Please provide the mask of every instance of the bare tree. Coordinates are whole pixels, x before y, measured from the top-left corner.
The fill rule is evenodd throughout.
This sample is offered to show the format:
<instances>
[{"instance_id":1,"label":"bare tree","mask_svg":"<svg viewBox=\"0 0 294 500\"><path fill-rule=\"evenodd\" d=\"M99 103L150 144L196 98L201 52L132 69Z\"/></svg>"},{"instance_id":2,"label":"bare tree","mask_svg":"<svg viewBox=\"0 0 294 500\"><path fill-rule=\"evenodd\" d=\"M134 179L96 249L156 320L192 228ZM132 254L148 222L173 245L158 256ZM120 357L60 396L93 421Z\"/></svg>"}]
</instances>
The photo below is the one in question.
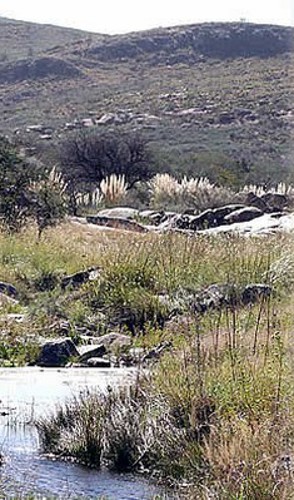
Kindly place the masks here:
<instances>
[{"instance_id":1,"label":"bare tree","mask_svg":"<svg viewBox=\"0 0 294 500\"><path fill-rule=\"evenodd\" d=\"M61 144L60 153L60 160L62 172L71 189L85 191L90 191L94 186L97 187L103 179L112 174L124 175L130 188L137 182L141 180L147 180L154 174L153 167L152 156L145 138L138 134L111 132L103 133L91 132L91 133L83 131L72 136Z\"/></svg>"}]
</instances>

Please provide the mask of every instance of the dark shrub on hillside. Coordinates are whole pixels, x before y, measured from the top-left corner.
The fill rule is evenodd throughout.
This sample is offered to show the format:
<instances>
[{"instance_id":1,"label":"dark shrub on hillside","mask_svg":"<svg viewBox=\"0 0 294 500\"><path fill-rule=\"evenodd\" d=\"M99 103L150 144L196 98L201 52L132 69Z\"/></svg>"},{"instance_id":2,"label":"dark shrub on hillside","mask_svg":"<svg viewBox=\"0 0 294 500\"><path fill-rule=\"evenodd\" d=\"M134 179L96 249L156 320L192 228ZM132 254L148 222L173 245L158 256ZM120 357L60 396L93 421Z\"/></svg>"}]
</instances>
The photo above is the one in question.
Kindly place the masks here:
<instances>
[{"instance_id":1,"label":"dark shrub on hillside","mask_svg":"<svg viewBox=\"0 0 294 500\"><path fill-rule=\"evenodd\" d=\"M62 172L69 185L69 189L84 192L90 191L94 188L98 187L101 181L112 174L120 175L124 175L127 183L131 187L140 180L147 180L153 175L152 158L146 139L138 134L113 132L101 133L96 131L92 132L82 132L73 135L60 145L60 159Z\"/></svg>"},{"instance_id":2,"label":"dark shrub on hillside","mask_svg":"<svg viewBox=\"0 0 294 500\"><path fill-rule=\"evenodd\" d=\"M28 160L18 152L16 148L5 138L0 138L0 220L3 227L10 232L17 232L32 219L37 223L39 236L46 227L53 225L62 218L65 212L64 202L62 199L62 194L57 185L52 182L49 176L44 171L39 164Z\"/></svg>"}]
</instances>

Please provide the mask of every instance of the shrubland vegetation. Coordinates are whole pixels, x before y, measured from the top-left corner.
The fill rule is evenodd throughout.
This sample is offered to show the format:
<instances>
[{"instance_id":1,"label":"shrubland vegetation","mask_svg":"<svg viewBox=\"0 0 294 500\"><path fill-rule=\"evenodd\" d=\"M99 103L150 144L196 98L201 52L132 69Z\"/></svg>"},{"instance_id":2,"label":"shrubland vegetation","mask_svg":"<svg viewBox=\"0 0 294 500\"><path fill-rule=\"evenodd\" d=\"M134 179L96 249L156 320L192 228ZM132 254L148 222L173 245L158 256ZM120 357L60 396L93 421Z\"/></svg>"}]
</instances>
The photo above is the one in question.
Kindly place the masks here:
<instances>
[{"instance_id":1,"label":"shrubland vegetation","mask_svg":"<svg viewBox=\"0 0 294 500\"><path fill-rule=\"evenodd\" d=\"M215 237L177 234L139 234L98 230L65 217L69 213L83 215L100 207L133 204L158 210L200 211L234 202L238 191L260 193L274 188L293 199L291 160L292 115L291 106L292 56L278 49L264 58L251 57L193 59L185 45L167 65L154 50L140 52L137 60L128 52L164 34L148 34L135 40L126 36L118 51L118 39L92 36L85 40L76 32L64 37L57 29L61 46L52 47L52 40L42 39L51 56L67 61L70 68L78 68L76 79L68 73L62 83L42 77L44 58L39 60L40 72L27 90L20 78L7 84L2 105L14 110L9 122L10 133L15 126L21 151L5 139L0 140L0 274L3 281L15 285L18 301L1 301L0 365L9 366L35 363L43 340L60 334L63 328L78 344L85 329L98 339L100 334L115 330L129 335L133 346L148 350L164 342L169 348L147 374L141 367L132 385L102 394L85 392L37 423L44 452L99 468L105 465L114 470L145 472L176 486L179 498L261 499L292 498L293 494L293 318L294 244L292 234L269 235L256 239L242 238L235 235ZM231 299L202 312L194 305L197 294L213 284L228 287ZM62 287L63 278L82 269L97 269L98 278L75 289ZM249 304L237 299L247 284L265 284L270 292ZM81 128L79 119L87 111L99 121L101 117L120 122L109 126L97 122L89 132L67 132L73 127ZM9 63L9 76L16 73L15 61L25 54L13 45L0 64ZM31 120L35 123L49 116L55 110L49 127L22 129ZM98 59L105 42L116 65ZM182 40L181 29L168 34L174 41ZM117 52L127 51L127 60L117 60ZM23 67L30 67L31 52ZM277 41L275 28L268 32ZM64 48L63 39L74 42Z\"/></svg>"},{"instance_id":2,"label":"shrubland vegetation","mask_svg":"<svg viewBox=\"0 0 294 500\"><path fill-rule=\"evenodd\" d=\"M85 394L58 410L54 417L39 422L39 429L45 451L97 467L105 464L116 470L147 470L184 488L179 490L179 498L209 498L212 494L220 498L288 498L293 488L291 468L293 448L292 338L293 319L291 315L293 273L292 236L262 238L254 241L236 237L188 239L180 235L134 236L89 233L86 229L74 230L67 227L62 230L73 251L83 246L86 262L103 267L104 276L100 282L85 287L81 295L67 296L62 315L67 314L72 323L87 324L91 315L97 313L102 305L110 312L110 317L131 311L135 327L133 333L136 345L147 346L166 339L172 342L172 348L147 377L143 372L133 386L105 394ZM252 282L265 282L274 288L272 295L259 301L256 305L230 306L201 315L188 308L177 318L166 318L159 326L154 315L154 304L161 313L159 302L149 301L160 293L174 297L179 290L198 290L212 283L230 283L238 288ZM57 230L51 230L46 245L58 242ZM58 255L70 259L59 242ZM142 315L144 310L144 328L135 320ZM54 293L50 297L51 315L54 297ZM130 328L126 324L123 331L128 332Z\"/></svg>"},{"instance_id":3,"label":"shrubland vegetation","mask_svg":"<svg viewBox=\"0 0 294 500\"><path fill-rule=\"evenodd\" d=\"M31 221L35 221L37 225L39 237L40 237L44 229L49 226L54 225L64 217L66 208L63 193L62 184L58 180L54 178L54 171L48 174L37 163L28 160L10 144L8 140L3 137L0 141L0 213L1 223L8 232L18 232Z\"/></svg>"},{"instance_id":4,"label":"shrubland vegetation","mask_svg":"<svg viewBox=\"0 0 294 500\"><path fill-rule=\"evenodd\" d=\"M146 471L177 485L179 498L210 498L212 494L219 498L291 498L292 489L293 417L292 309L293 259L293 239L291 235L273 236L253 240L230 236L214 238L200 237L188 238L182 235L142 235L99 231L67 222L60 227L48 229L39 244L30 228L18 235L1 234L1 276L16 285L22 296L21 304L6 307L6 312L28 313L30 327L28 332L27 323L13 324L3 318L5 328L2 358L7 363L31 362L37 354L39 334L49 336L53 330L49 326L61 320L70 322L73 335L77 335L76 328L96 323L96 335L109 323L101 313L118 320L129 313L133 324L121 323L124 332L133 336L135 345L149 347L165 339L173 345L149 375L140 374L133 386L102 395L86 393L57 411L54 417L38 422L39 430L45 451L95 467L106 464L114 470ZM179 316L169 316L157 297L164 294L172 298L204 288L212 283L227 283L239 288L249 283L266 283L274 289L272 294L253 305L232 305L200 315L187 305ZM58 285L62 276L90 266L102 269L100 280L84 285L79 291L61 290ZM159 314L163 321L157 322Z\"/></svg>"},{"instance_id":5,"label":"shrubland vegetation","mask_svg":"<svg viewBox=\"0 0 294 500\"><path fill-rule=\"evenodd\" d=\"M247 183L290 182L292 177L293 142L292 109L293 58L290 28L253 25L249 23L226 23L177 27L111 37L80 32L72 30L6 20L2 19L0 39L4 59L0 65L2 81L10 74L12 79L1 86L0 114L0 132L16 137L23 144L40 154L46 163L50 160L54 164L55 152L59 145L70 137L72 128L86 130L92 119L92 132L142 133L149 142L158 165L164 165L164 170L176 176L207 177L214 183L235 186ZM32 60L40 71L29 71ZM241 38L248 46L244 53L240 43ZM50 60L56 70L50 77ZM20 72L19 59L26 71ZM219 55L218 49L227 54L224 58ZM76 76L71 73L71 67L76 68ZM88 120L87 127L83 126L83 119Z\"/></svg>"}]
</instances>

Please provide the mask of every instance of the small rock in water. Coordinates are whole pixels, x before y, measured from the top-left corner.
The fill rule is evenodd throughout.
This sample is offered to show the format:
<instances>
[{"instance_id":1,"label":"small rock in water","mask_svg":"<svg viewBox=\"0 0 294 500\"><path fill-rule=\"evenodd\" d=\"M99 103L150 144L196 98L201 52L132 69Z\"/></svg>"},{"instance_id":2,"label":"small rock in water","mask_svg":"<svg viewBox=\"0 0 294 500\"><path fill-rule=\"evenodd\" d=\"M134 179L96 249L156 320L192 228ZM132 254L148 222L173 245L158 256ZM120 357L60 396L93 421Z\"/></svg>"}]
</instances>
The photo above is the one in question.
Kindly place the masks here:
<instances>
[{"instance_id":1,"label":"small rock in water","mask_svg":"<svg viewBox=\"0 0 294 500\"><path fill-rule=\"evenodd\" d=\"M93 357L91 358L89 358L86 363L86 366L90 368L109 368L111 367L111 363L108 359Z\"/></svg>"}]
</instances>

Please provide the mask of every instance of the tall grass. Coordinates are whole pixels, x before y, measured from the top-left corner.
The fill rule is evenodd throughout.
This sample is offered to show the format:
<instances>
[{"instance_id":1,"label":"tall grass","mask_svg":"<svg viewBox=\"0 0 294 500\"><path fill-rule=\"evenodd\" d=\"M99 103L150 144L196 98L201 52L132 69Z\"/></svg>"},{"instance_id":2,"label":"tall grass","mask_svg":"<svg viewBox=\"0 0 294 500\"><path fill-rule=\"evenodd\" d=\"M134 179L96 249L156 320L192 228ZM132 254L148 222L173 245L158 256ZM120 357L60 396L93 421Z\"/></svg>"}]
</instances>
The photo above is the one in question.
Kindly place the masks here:
<instances>
[{"instance_id":1,"label":"tall grass","mask_svg":"<svg viewBox=\"0 0 294 500\"><path fill-rule=\"evenodd\" d=\"M199 211L224 205L232 200L233 194L229 188L222 186L218 186L210 182L209 178L192 178L188 179L185 175L180 181L169 174L156 174L149 182L149 188L151 199L151 205L157 208L168 208L180 211L189 208L193 208Z\"/></svg>"},{"instance_id":2,"label":"tall grass","mask_svg":"<svg viewBox=\"0 0 294 500\"><path fill-rule=\"evenodd\" d=\"M293 490L292 464L293 446L293 342L290 334L293 328L292 304L293 266L293 238L289 235L251 240L238 237L209 238L205 237L186 238L181 235L118 235L90 232L84 228L73 234L68 226L63 231L71 241L71 250L85 246L87 262L102 267L102 279L85 286L78 300L93 311L109 308L113 314L127 307L133 314L144 311L146 323L145 337L158 338L156 326L150 324L151 299L161 294L176 298L179 292L198 290L213 283L225 283L240 288L249 283L267 283L273 287L273 295L261 297L255 305L230 304L202 315L188 308L174 321L168 321L161 326L161 334L172 340L173 348L153 370L148 379L135 382L133 387L100 395L88 395L69 403L50 419L38 424L45 450L96 466L104 464L115 470L147 470L178 485L180 498L213 498L252 499L290 498ZM57 234L54 230L46 236L50 242L57 241ZM86 247L85 241L93 243Z\"/></svg>"},{"instance_id":3,"label":"tall grass","mask_svg":"<svg viewBox=\"0 0 294 500\"><path fill-rule=\"evenodd\" d=\"M230 333L225 330L226 318L214 324L214 328L220 328L222 337L216 350L213 341L215 333L208 329L206 320L191 322L180 345L164 358L153 373L146 379L137 380L132 387L110 392L106 395L92 394L69 403L54 416L38 424L45 451L53 452L60 456L97 466L104 464L118 471L147 471L169 480L179 487L179 497L200 498L288 498L293 488L292 468L293 438L293 391L291 385L293 375L288 364L286 337L276 331L273 316L275 311L264 308L256 352L252 354L252 336L254 325L238 317L235 325L243 325L243 331L230 332L238 337L238 344L234 349L229 344ZM99 442L95 447L100 459L93 461L87 447L88 434L98 427L100 429ZM263 324L271 323L270 342L266 343L267 332L263 328ZM249 311L239 311L238 316L248 315ZM189 484L188 488L183 491L183 484Z\"/></svg>"}]
</instances>

